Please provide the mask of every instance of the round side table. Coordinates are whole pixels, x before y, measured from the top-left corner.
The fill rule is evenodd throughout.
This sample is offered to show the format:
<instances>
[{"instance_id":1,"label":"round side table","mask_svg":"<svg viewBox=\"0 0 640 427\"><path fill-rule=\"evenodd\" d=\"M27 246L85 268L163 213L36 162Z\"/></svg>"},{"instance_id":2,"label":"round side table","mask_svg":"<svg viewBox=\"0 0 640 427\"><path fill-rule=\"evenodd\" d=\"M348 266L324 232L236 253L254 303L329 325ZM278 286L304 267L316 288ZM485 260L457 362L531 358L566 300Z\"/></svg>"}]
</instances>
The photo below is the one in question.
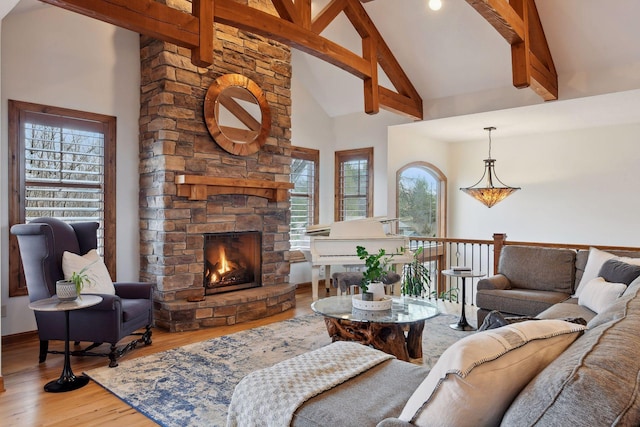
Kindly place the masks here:
<instances>
[{"instance_id":1,"label":"round side table","mask_svg":"<svg viewBox=\"0 0 640 427\"><path fill-rule=\"evenodd\" d=\"M44 390L48 392L65 392L77 389L86 385L90 378L84 375L76 376L72 372L70 364L69 331L69 311L76 310L93 306L98 304L102 301L102 297L95 295L83 295L73 301L61 301L55 296L45 299L35 301L29 304L29 308L36 311L63 311L65 314L65 341L64 366L60 377L56 380L51 381L44 386Z\"/></svg>"},{"instance_id":2,"label":"round side table","mask_svg":"<svg viewBox=\"0 0 640 427\"><path fill-rule=\"evenodd\" d=\"M461 314L458 322L450 325L451 328L456 330L463 331L471 331L476 329L468 323L466 319L465 310L465 292L466 284L465 282L466 278L476 278L485 276L485 273L480 272L476 271L468 271L464 270L460 271L456 270L443 270L441 274L451 277L462 278L462 293Z\"/></svg>"}]
</instances>

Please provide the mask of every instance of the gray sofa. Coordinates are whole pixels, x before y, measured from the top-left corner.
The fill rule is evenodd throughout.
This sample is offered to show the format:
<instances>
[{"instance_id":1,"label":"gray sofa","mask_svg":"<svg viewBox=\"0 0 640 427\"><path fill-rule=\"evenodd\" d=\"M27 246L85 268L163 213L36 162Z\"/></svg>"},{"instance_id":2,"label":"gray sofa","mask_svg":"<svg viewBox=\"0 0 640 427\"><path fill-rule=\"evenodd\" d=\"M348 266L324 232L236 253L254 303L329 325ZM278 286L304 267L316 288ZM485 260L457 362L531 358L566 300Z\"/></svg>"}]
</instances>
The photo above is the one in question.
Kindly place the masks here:
<instances>
[{"instance_id":1,"label":"gray sofa","mask_svg":"<svg viewBox=\"0 0 640 427\"><path fill-rule=\"evenodd\" d=\"M559 303L572 304L558 307L544 318L582 317L589 321L596 313L577 306L577 299L571 298L582 278L589 256L589 250L580 250L510 245L502 249L496 275L478 281L476 298L478 325L482 324L485 317L489 312L496 310L508 316L536 316ZM640 258L640 251L610 251L610 253L624 257Z\"/></svg>"},{"instance_id":2,"label":"gray sofa","mask_svg":"<svg viewBox=\"0 0 640 427\"><path fill-rule=\"evenodd\" d=\"M471 382L469 377L459 379L460 371L447 371L430 395L421 397L429 372L426 368L397 360L389 360L306 401L294 412L291 425L296 427L349 426L405 427L429 425L462 427L466 425L541 426L575 425L580 426L640 426L640 292L640 276L607 307L597 314L593 313L585 330L574 335L568 343L541 366L539 370L522 383L520 375L503 370L505 365L514 365L512 360L504 361L502 366L488 370L488 385L475 390L475 397L458 394L440 407L434 407L433 403L452 378L464 385ZM539 318L573 317L585 308L573 302L560 302L539 314ZM493 417L491 422L479 421L485 411L495 411L493 396L503 392L503 385L521 381L504 403L497 417ZM517 350L537 341L539 346L520 361L523 369L537 362L529 356L547 352L554 344L548 343L543 339L533 338ZM415 416L408 421L404 413L417 394L424 402ZM462 420L447 421L448 414L455 414L460 411L477 415ZM546 322L569 323L556 320L532 320L517 324L541 325ZM437 372L440 361L456 357L458 353L446 351L433 369ZM483 332L469 335L450 347L474 337L479 337ZM509 330L510 326L485 332L493 333ZM489 365L504 356L501 352L496 359L489 360ZM309 366L312 371L318 366Z\"/></svg>"},{"instance_id":3,"label":"gray sofa","mask_svg":"<svg viewBox=\"0 0 640 427\"><path fill-rule=\"evenodd\" d=\"M494 425L513 426L555 426L564 425L587 426L640 426L640 356L640 279L636 279L615 303L589 321L586 331L518 392L502 416L502 420ZM291 425L296 427L347 426L408 427L418 425L448 425L440 420L424 424L416 424L398 419L404 407L428 373L424 367L392 359L307 401L295 411ZM450 411L454 412L474 404L481 410L491 405L486 402L474 402L462 396L450 403ZM489 396L495 392L490 387L483 391ZM472 420L466 425L483 425Z\"/></svg>"}]
</instances>

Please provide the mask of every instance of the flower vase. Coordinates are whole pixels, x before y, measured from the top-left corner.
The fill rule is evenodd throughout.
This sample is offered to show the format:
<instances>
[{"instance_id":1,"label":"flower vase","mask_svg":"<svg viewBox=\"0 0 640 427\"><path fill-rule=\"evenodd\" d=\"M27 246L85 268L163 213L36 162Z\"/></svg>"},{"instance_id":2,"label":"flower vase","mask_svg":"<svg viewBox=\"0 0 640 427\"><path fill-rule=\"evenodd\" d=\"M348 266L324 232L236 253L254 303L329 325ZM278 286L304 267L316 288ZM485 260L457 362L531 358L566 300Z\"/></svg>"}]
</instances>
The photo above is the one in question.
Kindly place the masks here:
<instances>
[{"instance_id":1,"label":"flower vase","mask_svg":"<svg viewBox=\"0 0 640 427\"><path fill-rule=\"evenodd\" d=\"M60 301L74 301L78 296L75 284L71 282L63 280L56 281L56 295Z\"/></svg>"}]
</instances>

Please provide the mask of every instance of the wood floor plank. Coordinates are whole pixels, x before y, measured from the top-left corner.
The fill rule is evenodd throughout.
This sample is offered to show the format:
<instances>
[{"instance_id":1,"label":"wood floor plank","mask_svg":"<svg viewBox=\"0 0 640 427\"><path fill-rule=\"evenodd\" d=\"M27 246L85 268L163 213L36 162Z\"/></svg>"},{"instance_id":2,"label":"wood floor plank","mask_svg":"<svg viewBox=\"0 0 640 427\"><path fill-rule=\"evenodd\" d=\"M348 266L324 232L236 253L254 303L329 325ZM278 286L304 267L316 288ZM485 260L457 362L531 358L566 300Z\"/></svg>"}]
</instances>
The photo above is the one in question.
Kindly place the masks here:
<instances>
[{"instance_id":1,"label":"wood floor plank","mask_svg":"<svg viewBox=\"0 0 640 427\"><path fill-rule=\"evenodd\" d=\"M92 381L81 389L65 393L45 393L43 388L46 383L59 377L63 366L63 355L49 355L44 363L38 364L38 355L39 343L35 335L31 339L3 345L2 350L2 367L6 392L0 392L0 421L1 426L46 426L51 427L66 426L102 426L125 425L129 427L143 427L156 425L155 423ZM139 347L127 355L125 359L140 357L193 343L311 313L311 287L302 287L296 291L296 308L268 318L230 326L212 328L188 332L172 333L159 329L153 329L153 345ZM71 364L74 374L79 375L84 371L107 365L109 359L100 357L72 357ZM51 349L63 350L63 345L51 342Z\"/></svg>"}]
</instances>

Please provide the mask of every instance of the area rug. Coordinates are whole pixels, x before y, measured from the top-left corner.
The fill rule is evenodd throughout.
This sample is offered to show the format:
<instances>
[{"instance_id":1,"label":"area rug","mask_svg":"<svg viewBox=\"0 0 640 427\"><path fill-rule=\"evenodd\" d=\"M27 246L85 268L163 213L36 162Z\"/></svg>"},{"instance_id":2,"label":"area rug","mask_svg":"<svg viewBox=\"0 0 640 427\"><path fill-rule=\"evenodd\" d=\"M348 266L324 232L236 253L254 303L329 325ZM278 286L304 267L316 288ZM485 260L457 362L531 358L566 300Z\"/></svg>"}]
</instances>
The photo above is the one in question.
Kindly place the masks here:
<instances>
[{"instance_id":1,"label":"area rug","mask_svg":"<svg viewBox=\"0 0 640 427\"><path fill-rule=\"evenodd\" d=\"M85 372L93 380L134 408L162 426L225 426L228 406L236 384L248 373L274 364L280 361L331 343L321 315L313 314L283 321L158 353L148 356L122 361L117 368L102 367ZM427 321L423 335L423 364L431 368L439 356L452 343L469 334L451 329L447 326L457 320L455 316L442 314Z\"/></svg>"}]
</instances>

